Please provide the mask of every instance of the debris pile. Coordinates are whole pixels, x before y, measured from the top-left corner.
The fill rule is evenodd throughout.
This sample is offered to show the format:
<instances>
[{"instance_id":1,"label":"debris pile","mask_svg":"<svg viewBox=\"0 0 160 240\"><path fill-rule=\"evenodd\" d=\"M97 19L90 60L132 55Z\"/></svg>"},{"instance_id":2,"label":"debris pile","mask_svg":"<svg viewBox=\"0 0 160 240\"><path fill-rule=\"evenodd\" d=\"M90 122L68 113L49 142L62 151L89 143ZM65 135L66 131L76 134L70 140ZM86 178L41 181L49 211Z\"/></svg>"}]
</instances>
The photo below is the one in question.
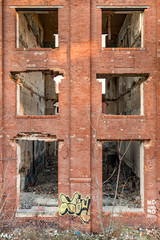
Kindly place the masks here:
<instances>
[{"instance_id":1,"label":"debris pile","mask_svg":"<svg viewBox=\"0 0 160 240\"><path fill-rule=\"evenodd\" d=\"M66 230L67 231L62 231L55 229L41 229L30 227L25 228L27 229L15 229L9 232L2 232L0 235L0 239L5 240L11 239L12 240L42 240L46 239L47 240L60 239L69 240L77 240L82 239L87 240L92 239L97 240L101 239L102 240L107 239L108 233L108 228L105 229L106 233L106 237L102 234L89 234L80 232L77 230L72 231ZM152 229L132 228L125 226L118 226L110 229L110 234L108 239L111 240L142 240L140 239L147 240L155 240L160 239L160 231L157 229Z\"/></svg>"},{"instance_id":2,"label":"debris pile","mask_svg":"<svg viewBox=\"0 0 160 240\"><path fill-rule=\"evenodd\" d=\"M122 163L119 180L118 185L117 197L116 198L115 206L124 206L130 208L141 208L140 187L140 179L129 169L125 163ZM118 167L118 163L114 165L112 161L108 161L108 165L104 166L104 169L103 174L104 172L103 181L103 206L113 206L113 203L115 195L117 182Z\"/></svg>"},{"instance_id":3,"label":"debris pile","mask_svg":"<svg viewBox=\"0 0 160 240\"><path fill-rule=\"evenodd\" d=\"M56 174L54 168L49 168L51 169L44 169L44 171L39 174L37 178L36 184L33 186L28 187L25 192L22 192L21 190L20 197L20 209L30 209L34 206L57 206L58 200L58 191L57 172Z\"/></svg>"}]
</instances>

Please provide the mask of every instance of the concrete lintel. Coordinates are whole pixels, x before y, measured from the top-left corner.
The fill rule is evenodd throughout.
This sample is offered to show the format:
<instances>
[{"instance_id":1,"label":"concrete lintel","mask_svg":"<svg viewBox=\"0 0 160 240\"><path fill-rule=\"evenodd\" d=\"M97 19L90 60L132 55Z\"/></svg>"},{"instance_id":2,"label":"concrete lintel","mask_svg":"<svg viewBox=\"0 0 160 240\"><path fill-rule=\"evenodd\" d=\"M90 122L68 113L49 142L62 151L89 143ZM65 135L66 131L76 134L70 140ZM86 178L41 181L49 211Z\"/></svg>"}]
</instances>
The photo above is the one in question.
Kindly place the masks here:
<instances>
[{"instance_id":1,"label":"concrete lintel","mask_svg":"<svg viewBox=\"0 0 160 240\"><path fill-rule=\"evenodd\" d=\"M123 6L125 5L121 6L110 6L106 5L108 6L104 5L97 5L96 8L107 9L111 10L109 9L115 9L124 10L125 9L132 10L136 9L134 10L141 10L150 8L151 7L146 5L142 6Z\"/></svg>"},{"instance_id":2,"label":"concrete lintel","mask_svg":"<svg viewBox=\"0 0 160 240\"><path fill-rule=\"evenodd\" d=\"M142 139L137 137L136 139L136 137L134 138L130 139L132 138L121 139L117 139L111 138L112 139L105 138L107 139L97 138L97 142L103 142L101 143L106 142L115 142L119 141L126 142L126 141L139 142L150 141L150 139L148 138L145 139L144 136ZM124 116L126 116L125 114Z\"/></svg>"},{"instance_id":3,"label":"concrete lintel","mask_svg":"<svg viewBox=\"0 0 160 240\"><path fill-rule=\"evenodd\" d=\"M45 6L29 6L23 5L25 6L9 6L9 8L20 9L25 9L23 10L28 9L34 9L32 10L37 9L41 9L39 10L46 9L52 9L63 8L63 6L61 5Z\"/></svg>"},{"instance_id":4,"label":"concrete lintel","mask_svg":"<svg viewBox=\"0 0 160 240\"><path fill-rule=\"evenodd\" d=\"M34 206L36 207L32 207L32 209L18 209L16 213L16 217L24 218L27 217L57 217L58 207L50 207L38 206Z\"/></svg>"},{"instance_id":5,"label":"concrete lintel","mask_svg":"<svg viewBox=\"0 0 160 240\"><path fill-rule=\"evenodd\" d=\"M57 140L56 136L50 136L43 134L34 134L36 133L30 134L31 133L27 134L23 133L25 134L20 134L15 137L12 139L13 141L22 140L27 140L34 141L38 140L39 141L52 142L57 141Z\"/></svg>"},{"instance_id":6,"label":"concrete lintel","mask_svg":"<svg viewBox=\"0 0 160 240\"><path fill-rule=\"evenodd\" d=\"M37 140L40 141L51 142L55 142L58 140L54 138L50 138L46 137L48 138L38 137L30 136L32 137L17 137L16 140L22 140L37 141Z\"/></svg>"}]
</instances>

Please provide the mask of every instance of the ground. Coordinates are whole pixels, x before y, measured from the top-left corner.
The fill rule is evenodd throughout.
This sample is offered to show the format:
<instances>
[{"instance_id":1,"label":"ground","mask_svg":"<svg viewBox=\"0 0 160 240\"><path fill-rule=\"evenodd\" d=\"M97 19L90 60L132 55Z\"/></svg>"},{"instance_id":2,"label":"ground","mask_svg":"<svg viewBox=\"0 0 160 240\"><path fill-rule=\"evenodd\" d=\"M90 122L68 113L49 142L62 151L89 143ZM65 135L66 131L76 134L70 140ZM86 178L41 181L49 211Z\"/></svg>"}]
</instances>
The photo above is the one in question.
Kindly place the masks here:
<instances>
[{"instance_id":1,"label":"ground","mask_svg":"<svg viewBox=\"0 0 160 240\"><path fill-rule=\"evenodd\" d=\"M3 232L0 235L0 239L3 240L11 239L12 240L52 240L54 239L63 240L61 239L68 240L72 239L77 240L83 240L81 239L87 240L91 239L98 240L107 240L107 235L107 233L105 238L102 234L85 234L78 231L68 231L70 230L63 231L59 231L56 229L40 229L28 227L24 229L15 229L11 231ZM160 239L160 230L158 229L140 229L142 228L137 229L119 225L111 229L111 233L109 238L108 239L109 240L132 240L130 239L139 240L156 240ZM106 234L107 232L107 227L106 229Z\"/></svg>"}]
</instances>

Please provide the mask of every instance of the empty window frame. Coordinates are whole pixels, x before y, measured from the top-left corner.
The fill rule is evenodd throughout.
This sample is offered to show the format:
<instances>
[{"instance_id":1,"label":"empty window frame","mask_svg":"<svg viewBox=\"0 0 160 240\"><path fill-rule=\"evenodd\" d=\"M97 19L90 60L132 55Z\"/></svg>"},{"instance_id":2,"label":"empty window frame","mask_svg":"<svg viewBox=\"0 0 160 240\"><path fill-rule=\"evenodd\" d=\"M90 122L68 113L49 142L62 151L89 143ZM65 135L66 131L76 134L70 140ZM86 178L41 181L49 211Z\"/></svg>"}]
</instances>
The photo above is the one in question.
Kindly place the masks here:
<instances>
[{"instance_id":1,"label":"empty window frame","mask_svg":"<svg viewBox=\"0 0 160 240\"><path fill-rule=\"evenodd\" d=\"M103 150L103 184L103 207L104 211L112 211L113 205L115 206L114 211L119 213L125 211L141 211L144 206L144 151L143 142L137 141L113 141L111 142L105 141L102 148ZM117 188L117 196L116 193L116 186ZM113 201L115 197L115 202Z\"/></svg>"},{"instance_id":2,"label":"empty window frame","mask_svg":"<svg viewBox=\"0 0 160 240\"><path fill-rule=\"evenodd\" d=\"M144 47L143 44L143 19L144 11L138 11L130 9L131 10L115 9L102 9L102 48L140 48Z\"/></svg>"},{"instance_id":3,"label":"empty window frame","mask_svg":"<svg viewBox=\"0 0 160 240\"><path fill-rule=\"evenodd\" d=\"M143 107L143 83L147 80L148 76L147 74L143 75L125 75L107 74L97 74L97 80L102 83L102 111L104 114L111 115L142 115L144 114Z\"/></svg>"},{"instance_id":4,"label":"empty window frame","mask_svg":"<svg viewBox=\"0 0 160 240\"><path fill-rule=\"evenodd\" d=\"M29 9L20 9L22 10L17 10L17 48L51 48L53 49L58 47L59 46L58 33L58 9L51 10Z\"/></svg>"},{"instance_id":5,"label":"empty window frame","mask_svg":"<svg viewBox=\"0 0 160 240\"><path fill-rule=\"evenodd\" d=\"M27 139L23 138L23 140L20 139L17 141L18 145L18 149L17 153L18 157L18 177L17 182L19 191L18 196L20 195L20 199L18 209L19 214L24 213L31 213L35 214L40 213L46 214L50 213L52 214L57 211L58 203L58 145L57 141L51 142L51 140L48 142L40 140L35 140Z\"/></svg>"},{"instance_id":6,"label":"empty window frame","mask_svg":"<svg viewBox=\"0 0 160 240\"><path fill-rule=\"evenodd\" d=\"M60 81L64 77L58 73L60 72L49 71L51 70L45 71L36 71L16 72L12 72L10 76L16 82L17 88L17 115L55 115L59 113L59 108L58 97L59 89L58 89Z\"/></svg>"}]
</instances>

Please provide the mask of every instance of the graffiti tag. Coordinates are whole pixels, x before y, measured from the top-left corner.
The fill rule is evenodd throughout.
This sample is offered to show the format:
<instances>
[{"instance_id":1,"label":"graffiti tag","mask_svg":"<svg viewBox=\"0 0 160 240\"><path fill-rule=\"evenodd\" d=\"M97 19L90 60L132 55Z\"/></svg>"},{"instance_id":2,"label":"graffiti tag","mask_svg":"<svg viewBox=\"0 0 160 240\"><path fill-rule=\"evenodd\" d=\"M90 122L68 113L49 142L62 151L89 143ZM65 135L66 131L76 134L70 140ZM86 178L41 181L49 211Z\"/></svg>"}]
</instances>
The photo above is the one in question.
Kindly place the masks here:
<instances>
[{"instance_id":1,"label":"graffiti tag","mask_svg":"<svg viewBox=\"0 0 160 240\"><path fill-rule=\"evenodd\" d=\"M77 192L75 192L71 200L69 197L62 193L61 195L60 193L60 199L62 203L60 204L59 209L59 214L62 216L66 214L75 215L80 216L81 220L85 223L88 223L90 220L90 213L89 209L90 205L90 198L88 195L86 198L82 198L81 196L82 195Z\"/></svg>"},{"instance_id":2,"label":"graffiti tag","mask_svg":"<svg viewBox=\"0 0 160 240\"><path fill-rule=\"evenodd\" d=\"M156 204L156 200L147 200L147 217L154 217L155 216L157 211Z\"/></svg>"}]
</instances>

